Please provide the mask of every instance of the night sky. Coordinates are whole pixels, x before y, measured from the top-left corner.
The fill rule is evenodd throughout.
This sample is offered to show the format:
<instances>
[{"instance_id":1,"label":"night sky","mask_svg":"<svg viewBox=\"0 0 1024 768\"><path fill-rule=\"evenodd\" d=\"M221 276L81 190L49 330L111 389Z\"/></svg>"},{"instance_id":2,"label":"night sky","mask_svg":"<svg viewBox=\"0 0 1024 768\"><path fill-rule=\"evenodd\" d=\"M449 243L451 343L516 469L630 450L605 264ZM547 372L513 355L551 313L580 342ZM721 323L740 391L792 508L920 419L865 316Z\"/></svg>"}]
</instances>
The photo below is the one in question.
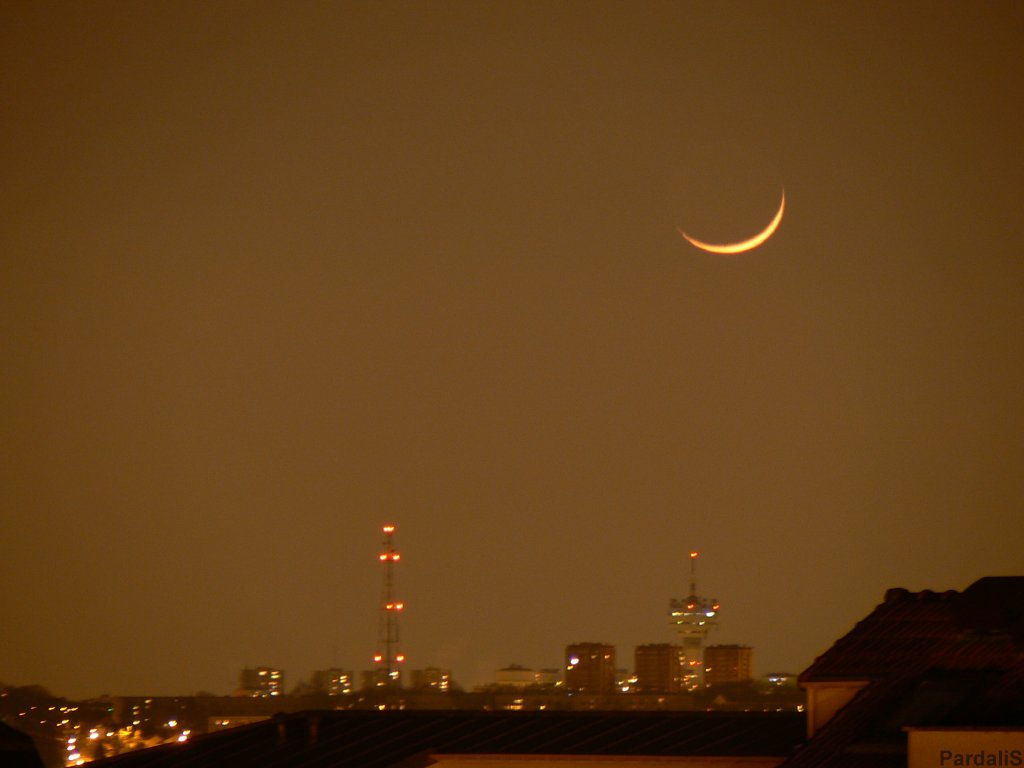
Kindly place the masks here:
<instances>
[{"instance_id":1,"label":"night sky","mask_svg":"<svg viewBox=\"0 0 1024 768\"><path fill-rule=\"evenodd\" d=\"M0 681L43 684L60 695L230 693L247 664L283 667L289 688L317 668L368 669L377 644L381 524L397 524L403 648L410 668L446 667L468 688L509 664L558 667L568 642L615 643L620 666L631 668L635 644L671 641L667 601L687 594L689 550L699 550L699 590L724 606L711 642L752 645L757 673L800 670L881 600L887 587L962 589L983 575L1024 574L1024 4L943 2L56 2L0 2L0 439ZM787 214L771 240L741 256L713 256L684 242L676 227L712 243L749 238L771 221L784 188Z\"/></svg>"}]
</instances>

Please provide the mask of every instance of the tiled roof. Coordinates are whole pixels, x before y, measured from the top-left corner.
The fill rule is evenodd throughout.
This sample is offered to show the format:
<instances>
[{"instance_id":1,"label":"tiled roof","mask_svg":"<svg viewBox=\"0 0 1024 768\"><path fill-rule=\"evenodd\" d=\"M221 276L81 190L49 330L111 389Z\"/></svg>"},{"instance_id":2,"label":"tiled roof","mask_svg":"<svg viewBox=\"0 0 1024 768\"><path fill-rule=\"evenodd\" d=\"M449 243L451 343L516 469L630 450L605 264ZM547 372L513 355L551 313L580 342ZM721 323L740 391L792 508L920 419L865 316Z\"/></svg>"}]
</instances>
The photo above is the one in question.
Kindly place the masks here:
<instances>
[{"instance_id":1,"label":"tiled roof","mask_svg":"<svg viewBox=\"0 0 1024 768\"><path fill-rule=\"evenodd\" d=\"M881 604L800 675L801 683L843 680L876 680L933 668L956 669L1006 668L1018 658L1024 645L1024 577L987 577L976 582L963 592L910 592L904 589L890 589Z\"/></svg>"},{"instance_id":2,"label":"tiled roof","mask_svg":"<svg viewBox=\"0 0 1024 768\"><path fill-rule=\"evenodd\" d=\"M962 592L910 592L901 588L887 591L884 602L823 654L799 677L803 684L858 680L869 683L812 737L783 767L813 766L852 768L859 766L906 766L906 726L1024 727L1024 577L991 577L979 580Z\"/></svg>"},{"instance_id":3,"label":"tiled roof","mask_svg":"<svg viewBox=\"0 0 1024 768\"><path fill-rule=\"evenodd\" d=\"M272 720L198 736L186 744L161 746L99 761L92 765L116 768L205 768L209 766L232 768L319 767L346 768L413 768L429 765L429 754L699 756L787 756L804 737L804 717L796 713L733 713L511 712L343 711L315 711L277 716Z\"/></svg>"}]
</instances>

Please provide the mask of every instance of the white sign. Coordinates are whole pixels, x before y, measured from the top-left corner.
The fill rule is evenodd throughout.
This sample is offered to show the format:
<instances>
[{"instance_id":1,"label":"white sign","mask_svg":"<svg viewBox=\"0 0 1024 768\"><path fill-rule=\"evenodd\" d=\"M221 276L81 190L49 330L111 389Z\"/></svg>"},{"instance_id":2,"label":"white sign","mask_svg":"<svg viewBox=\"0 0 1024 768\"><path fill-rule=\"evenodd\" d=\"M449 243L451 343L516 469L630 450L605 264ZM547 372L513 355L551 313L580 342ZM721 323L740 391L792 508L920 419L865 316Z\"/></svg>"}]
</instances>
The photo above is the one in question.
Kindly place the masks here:
<instances>
[{"instance_id":1,"label":"white sign","mask_svg":"<svg viewBox=\"0 0 1024 768\"><path fill-rule=\"evenodd\" d=\"M908 730L908 768L1024 768L1024 729L912 729Z\"/></svg>"}]
</instances>

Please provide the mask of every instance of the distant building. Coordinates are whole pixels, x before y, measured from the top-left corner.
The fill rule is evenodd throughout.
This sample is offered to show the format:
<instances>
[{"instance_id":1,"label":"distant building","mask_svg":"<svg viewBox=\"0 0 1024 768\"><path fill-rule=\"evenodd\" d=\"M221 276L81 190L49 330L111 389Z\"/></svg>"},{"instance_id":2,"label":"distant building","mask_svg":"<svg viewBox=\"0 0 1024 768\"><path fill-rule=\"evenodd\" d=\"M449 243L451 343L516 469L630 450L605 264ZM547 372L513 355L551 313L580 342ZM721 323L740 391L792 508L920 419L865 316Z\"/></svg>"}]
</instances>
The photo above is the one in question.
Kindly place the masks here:
<instances>
[{"instance_id":1,"label":"distant building","mask_svg":"<svg viewBox=\"0 0 1024 768\"><path fill-rule=\"evenodd\" d=\"M336 668L314 671L312 678L313 687L317 692L333 696L344 696L352 694L354 686L352 672Z\"/></svg>"},{"instance_id":2,"label":"distant building","mask_svg":"<svg viewBox=\"0 0 1024 768\"><path fill-rule=\"evenodd\" d=\"M281 670L270 667L243 668L240 678L240 687L235 695L253 697L275 697L284 695L284 675Z\"/></svg>"},{"instance_id":3,"label":"distant building","mask_svg":"<svg viewBox=\"0 0 1024 768\"><path fill-rule=\"evenodd\" d=\"M411 686L413 689L428 690L432 690L440 692L448 692L451 687L451 674L450 670L445 670L435 667L430 667L425 669L413 670L411 674Z\"/></svg>"},{"instance_id":4,"label":"distant building","mask_svg":"<svg viewBox=\"0 0 1024 768\"><path fill-rule=\"evenodd\" d=\"M687 670L685 684L687 690L696 691L704 685L703 672L707 665L703 658L703 645L709 631L716 626L720 605L716 599L703 597L697 594L696 571L696 560L699 553L694 551L690 553L690 574L689 595L683 599L671 599L669 609L670 621L676 628L680 643L685 650Z\"/></svg>"},{"instance_id":5,"label":"distant building","mask_svg":"<svg viewBox=\"0 0 1024 768\"><path fill-rule=\"evenodd\" d=\"M366 690L383 687L387 687L388 679L387 672L379 669L365 670L360 672L360 690Z\"/></svg>"},{"instance_id":6,"label":"distant building","mask_svg":"<svg viewBox=\"0 0 1024 768\"><path fill-rule=\"evenodd\" d=\"M215 696L211 695L172 697L134 696L116 696L109 699L107 716L117 728L128 726L147 737L157 734L165 736L174 735L186 729L195 734L214 728L222 728L268 718L277 712L294 710L297 706L296 701L287 696L268 697L264 696L241 695L237 691L232 696Z\"/></svg>"},{"instance_id":7,"label":"distant building","mask_svg":"<svg viewBox=\"0 0 1024 768\"><path fill-rule=\"evenodd\" d=\"M615 692L616 682L615 648L611 645L599 643L587 642L567 646L565 653L565 685L567 692L576 694L605 695Z\"/></svg>"},{"instance_id":8,"label":"distant building","mask_svg":"<svg viewBox=\"0 0 1024 768\"><path fill-rule=\"evenodd\" d=\"M497 671L495 675L495 683L499 688L512 689L523 689L537 685L537 673L533 670L517 664L512 664Z\"/></svg>"},{"instance_id":9,"label":"distant building","mask_svg":"<svg viewBox=\"0 0 1024 768\"><path fill-rule=\"evenodd\" d=\"M766 692L770 692L794 690L798 689L798 677L797 673L779 672L763 673L757 680L757 685L759 689Z\"/></svg>"},{"instance_id":10,"label":"distant building","mask_svg":"<svg viewBox=\"0 0 1024 768\"><path fill-rule=\"evenodd\" d=\"M564 679L561 670L550 668L544 668L536 672L535 677L538 686L542 689L548 690L563 687L564 683Z\"/></svg>"},{"instance_id":11,"label":"distant building","mask_svg":"<svg viewBox=\"0 0 1024 768\"><path fill-rule=\"evenodd\" d=\"M495 686L500 689L522 691L529 689L535 692L550 692L563 687L563 671L556 668L547 668L536 670L517 664L511 664L495 672Z\"/></svg>"},{"instance_id":12,"label":"distant building","mask_svg":"<svg viewBox=\"0 0 1024 768\"><path fill-rule=\"evenodd\" d=\"M640 645L635 648L634 663L635 681L631 689L637 693L679 693L685 690L684 683L686 672L686 654L682 646L664 643Z\"/></svg>"},{"instance_id":13,"label":"distant building","mask_svg":"<svg viewBox=\"0 0 1024 768\"><path fill-rule=\"evenodd\" d=\"M635 684L635 676L631 671L626 668L619 668L615 670L615 692L631 692Z\"/></svg>"},{"instance_id":14,"label":"distant building","mask_svg":"<svg viewBox=\"0 0 1024 768\"><path fill-rule=\"evenodd\" d=\"M739 645L712 645L704 648L705 682L708 686L730 683L741 683L753 680L753 651L750 647Z\"/></svg>"}]
</instances>

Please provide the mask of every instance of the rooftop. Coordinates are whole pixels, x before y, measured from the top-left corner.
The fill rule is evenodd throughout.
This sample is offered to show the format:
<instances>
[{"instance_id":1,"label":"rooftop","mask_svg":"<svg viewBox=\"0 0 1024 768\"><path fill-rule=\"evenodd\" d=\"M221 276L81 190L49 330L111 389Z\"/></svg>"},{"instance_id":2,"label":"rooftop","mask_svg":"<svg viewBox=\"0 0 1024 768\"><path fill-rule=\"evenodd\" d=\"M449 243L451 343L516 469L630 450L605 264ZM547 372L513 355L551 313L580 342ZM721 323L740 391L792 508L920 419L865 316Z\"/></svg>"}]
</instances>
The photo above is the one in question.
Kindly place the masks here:
<instances>
[{"instance_id":1,"label":"rooftop","mask_svg":"<svg viewBox=\"0 0 1024 768\"><path fill-rule=\"evenodd\" d=\"M859 680L868 684L786 763L787 768L810 766L906 765L906 726L1024 727L1024 577L984 577L960 593L888 589L883 602L800 675L803 686Z\"/></svg>"},{"instance_id":2,"label":"rooftop","mask_svg":"<svg viewBox=\"0 0 1024 768\"><path fill-rule=\"evenodd\" d=\"M805 736L804 716L796 713L703 713L539 712L313 711L279 716L271 720L198 736L184 744L167 745L125 754L93 764L121 768L200 768L229 765L239 768L280 766L386 768L400 764L405 768L430 765L430 754L677 756L787 756Z\"/></svg>"}]
</instances>

